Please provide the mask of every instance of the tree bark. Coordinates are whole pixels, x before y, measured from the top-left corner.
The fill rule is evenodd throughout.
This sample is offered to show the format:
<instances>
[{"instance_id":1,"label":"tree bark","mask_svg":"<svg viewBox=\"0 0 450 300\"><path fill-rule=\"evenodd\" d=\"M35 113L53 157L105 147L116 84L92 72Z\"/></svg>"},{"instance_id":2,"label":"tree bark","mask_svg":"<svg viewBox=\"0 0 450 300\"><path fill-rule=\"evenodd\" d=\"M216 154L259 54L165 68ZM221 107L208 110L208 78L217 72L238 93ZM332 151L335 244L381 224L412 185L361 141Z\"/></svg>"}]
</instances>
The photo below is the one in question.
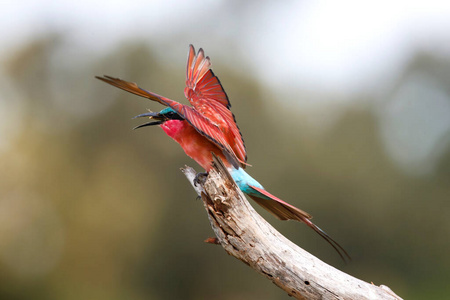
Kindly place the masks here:
<instances>
[{"instance_id":1,"label":"tree bark","mask_svg":"<svg viewBox=\"0 0 450 300\"><path fill-rule=\"evenodd\" d=\"M328 265L291 242L268 223L253 209L235 183L221 161L215 158L212 169L204 182L193 186L196 191L202 199L211 225L220 243L227 253L242 261L274 283L293 297L297 299L402 299L386 286L376 286L353 277ZM192 184L196 173L192 168L187 166L182 170Z\"/></svg>"}]
</instances>

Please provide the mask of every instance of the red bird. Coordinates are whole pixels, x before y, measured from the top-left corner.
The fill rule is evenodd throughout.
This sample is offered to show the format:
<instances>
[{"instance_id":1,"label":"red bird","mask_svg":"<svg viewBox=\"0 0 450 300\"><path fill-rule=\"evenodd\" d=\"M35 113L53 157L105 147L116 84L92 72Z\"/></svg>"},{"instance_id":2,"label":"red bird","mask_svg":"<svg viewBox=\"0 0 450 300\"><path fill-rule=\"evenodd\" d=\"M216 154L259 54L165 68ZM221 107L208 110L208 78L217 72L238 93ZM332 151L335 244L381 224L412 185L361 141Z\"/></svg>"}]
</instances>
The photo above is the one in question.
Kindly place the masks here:
<instances>
[{"instance_id":1,"label":"red bird","mask_svg":"<svg viewBox=\"0 0 450 300\"><path fill-rule=\"evenodd\" d=\"M243 139L230 108L231 106L227 96L220 82L211 69L211 63L209 57L205 56L202 48L196 54L194 48L191 44L189 48L186 75L186 85L184 93L192 106L187 106L141 88L134 83L107 76L97 78L107 83L129 92L148 99L156 101L168 107L158 113L150 112L142 114L135 117L148 117L154 121L149 122L136 127L137 128L154 125L159 125L165 133L178 142L188 156L193 159L208 172L211 168L212 152L221 158L241 190L248 195L260 205L281 220L296 220L304 223L315 231L323 238L337 251L341 258L345 261L344 255L350 259L346 251L336 242L317 226L311 222L311 215L285 202L266 191L260 184L243 170L246 166L247 157Z\"/></svg>"}]
</instances>

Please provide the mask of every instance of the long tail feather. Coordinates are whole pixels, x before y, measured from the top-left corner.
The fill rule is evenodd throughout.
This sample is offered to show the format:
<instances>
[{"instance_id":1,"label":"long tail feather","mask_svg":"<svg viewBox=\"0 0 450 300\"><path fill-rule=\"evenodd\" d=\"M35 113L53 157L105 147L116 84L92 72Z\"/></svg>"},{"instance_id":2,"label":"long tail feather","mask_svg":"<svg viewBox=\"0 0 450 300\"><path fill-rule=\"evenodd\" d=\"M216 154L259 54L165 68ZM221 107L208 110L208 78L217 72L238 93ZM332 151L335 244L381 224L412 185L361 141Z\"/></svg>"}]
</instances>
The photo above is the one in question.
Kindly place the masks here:
<instances>
[{"instance_id":1,"label":"long tail feather","mask_svg":"<svg viewBox=\"0 0 450 300\"><path fill-rule=\"evenodd\" d=\"M282 220L294 220L302 222L312 229L317 233L331 245L345 262L351 259L348 253L334 240L324 231L312 222L309 220L313 217L310 214L285 202L261 188L255 186L249 185L253 192L247 193L254 201L274 215L278 218Z\"/></svg>"},{"instance_id":2,"label":"long tail feather","mask_svg":"<svg viewBox=\"0 0 450 300\"><path fill-rule=\"evenodd\" d=\"M302 220L307 226L311 228L316 232L332 246L336 251L344 262L350 261L352 259L351 258L344 248L333 239L324 231L316 225L309 220Z\"/></svg>"}]
</instances>

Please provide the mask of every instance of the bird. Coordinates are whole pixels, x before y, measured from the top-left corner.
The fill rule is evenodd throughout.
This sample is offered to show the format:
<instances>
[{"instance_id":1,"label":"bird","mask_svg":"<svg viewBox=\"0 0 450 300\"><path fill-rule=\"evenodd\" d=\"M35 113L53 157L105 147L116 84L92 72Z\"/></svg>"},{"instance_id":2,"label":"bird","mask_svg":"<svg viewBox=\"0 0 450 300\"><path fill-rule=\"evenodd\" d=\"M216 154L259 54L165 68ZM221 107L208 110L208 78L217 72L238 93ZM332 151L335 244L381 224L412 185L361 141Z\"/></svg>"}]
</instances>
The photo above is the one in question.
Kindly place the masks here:
<instances>
[{"instance_id":1,"label":"bird","mask_svg":"<svg viewBox=\"0 0 450 300\"><path fill-rule=\"evenodd\" d=\"M282 200L268 192L262 185L248 174L244 169L248 166L246 149L242 135L231 109L230 101L219 79L213 72L210 59L201 48L196 52L193 45L189 45L186 73L186 84L184 94L192 106L180 103L139 87L136 83L105 75L96 78L111 85L131 93L157 102L167 107L158 112L149 112L138 115L133 118L150 118L149 122L135 127L134 129L150 126L160 126L163 131L180 145L186 154L195 161L207 172L212 168L213 154L221 158L240 190L280 220L294 220L304 223L329 243L344 261L352 259L342 246L341 246L326 233L311 221L312 215Z\"/></svg>"}]
</instances>

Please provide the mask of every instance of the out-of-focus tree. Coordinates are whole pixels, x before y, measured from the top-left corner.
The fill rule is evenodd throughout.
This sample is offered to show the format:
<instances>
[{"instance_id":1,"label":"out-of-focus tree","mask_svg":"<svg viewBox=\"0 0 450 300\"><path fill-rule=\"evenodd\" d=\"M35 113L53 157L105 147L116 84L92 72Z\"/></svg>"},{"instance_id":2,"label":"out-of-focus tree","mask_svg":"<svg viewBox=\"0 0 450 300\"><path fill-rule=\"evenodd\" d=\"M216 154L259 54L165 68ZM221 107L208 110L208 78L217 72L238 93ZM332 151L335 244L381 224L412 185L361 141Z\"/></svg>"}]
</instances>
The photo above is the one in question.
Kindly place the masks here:
<instances>
[{"instance_id":1,"label":"out-of-focus tree","mask_svg":"<svg viewBox=\"0 0 450 300\"><path fill-rule=\"evenodd\" d=\"M0 298L17 299L193 299L214 297L220 299L285 299L284 294L248 269L224 254L221 249L202 243L203 239L212 234L200 203L179 169L186 163L200 169L157 127L130 131L137 123L128 119L149 109L158 110L158 105L107 86L94 79L95 75L107 74L137 82L143 87L177 100L182 100L184 66L172 65L146 45L129 43L100 57L91 56L86 49L74 49L60 36L55 35L29 44L18 50L6 61L3 74L7 87L0 95L2 102L14 112L13 122L2 123L2 132L9 131L0 148L0 164L2 175L0 182ZM449 208L447 203L450 198L448 132L439 136L439 150L429 171L419 174L410 172L393 159L386 141L386 110L398 97L398 92L415 73L440 70L425 78L433 84L445 86L450 74L450 67L439 58L418 56L405 71L392 90L379 101L379 95L353 95L359 105L338 108L344 113L328 128L317 134L295 105L295 99L280 99L245 73L230 68L213 59L215 73L219 76L230 98L247 146L251 173L270 191L313 214L316 222L345 247L355 260L344 267L329 246L299 223L278 221L257 208L273 224L296 243L323 259L364 280L387 284L401 296L413 300L427 294L427 299L442 299L449 291L445 279L450 276L449 245ZM308 97L306 93L298 92L295 97Z\"/></svg>"}]
</instances>

